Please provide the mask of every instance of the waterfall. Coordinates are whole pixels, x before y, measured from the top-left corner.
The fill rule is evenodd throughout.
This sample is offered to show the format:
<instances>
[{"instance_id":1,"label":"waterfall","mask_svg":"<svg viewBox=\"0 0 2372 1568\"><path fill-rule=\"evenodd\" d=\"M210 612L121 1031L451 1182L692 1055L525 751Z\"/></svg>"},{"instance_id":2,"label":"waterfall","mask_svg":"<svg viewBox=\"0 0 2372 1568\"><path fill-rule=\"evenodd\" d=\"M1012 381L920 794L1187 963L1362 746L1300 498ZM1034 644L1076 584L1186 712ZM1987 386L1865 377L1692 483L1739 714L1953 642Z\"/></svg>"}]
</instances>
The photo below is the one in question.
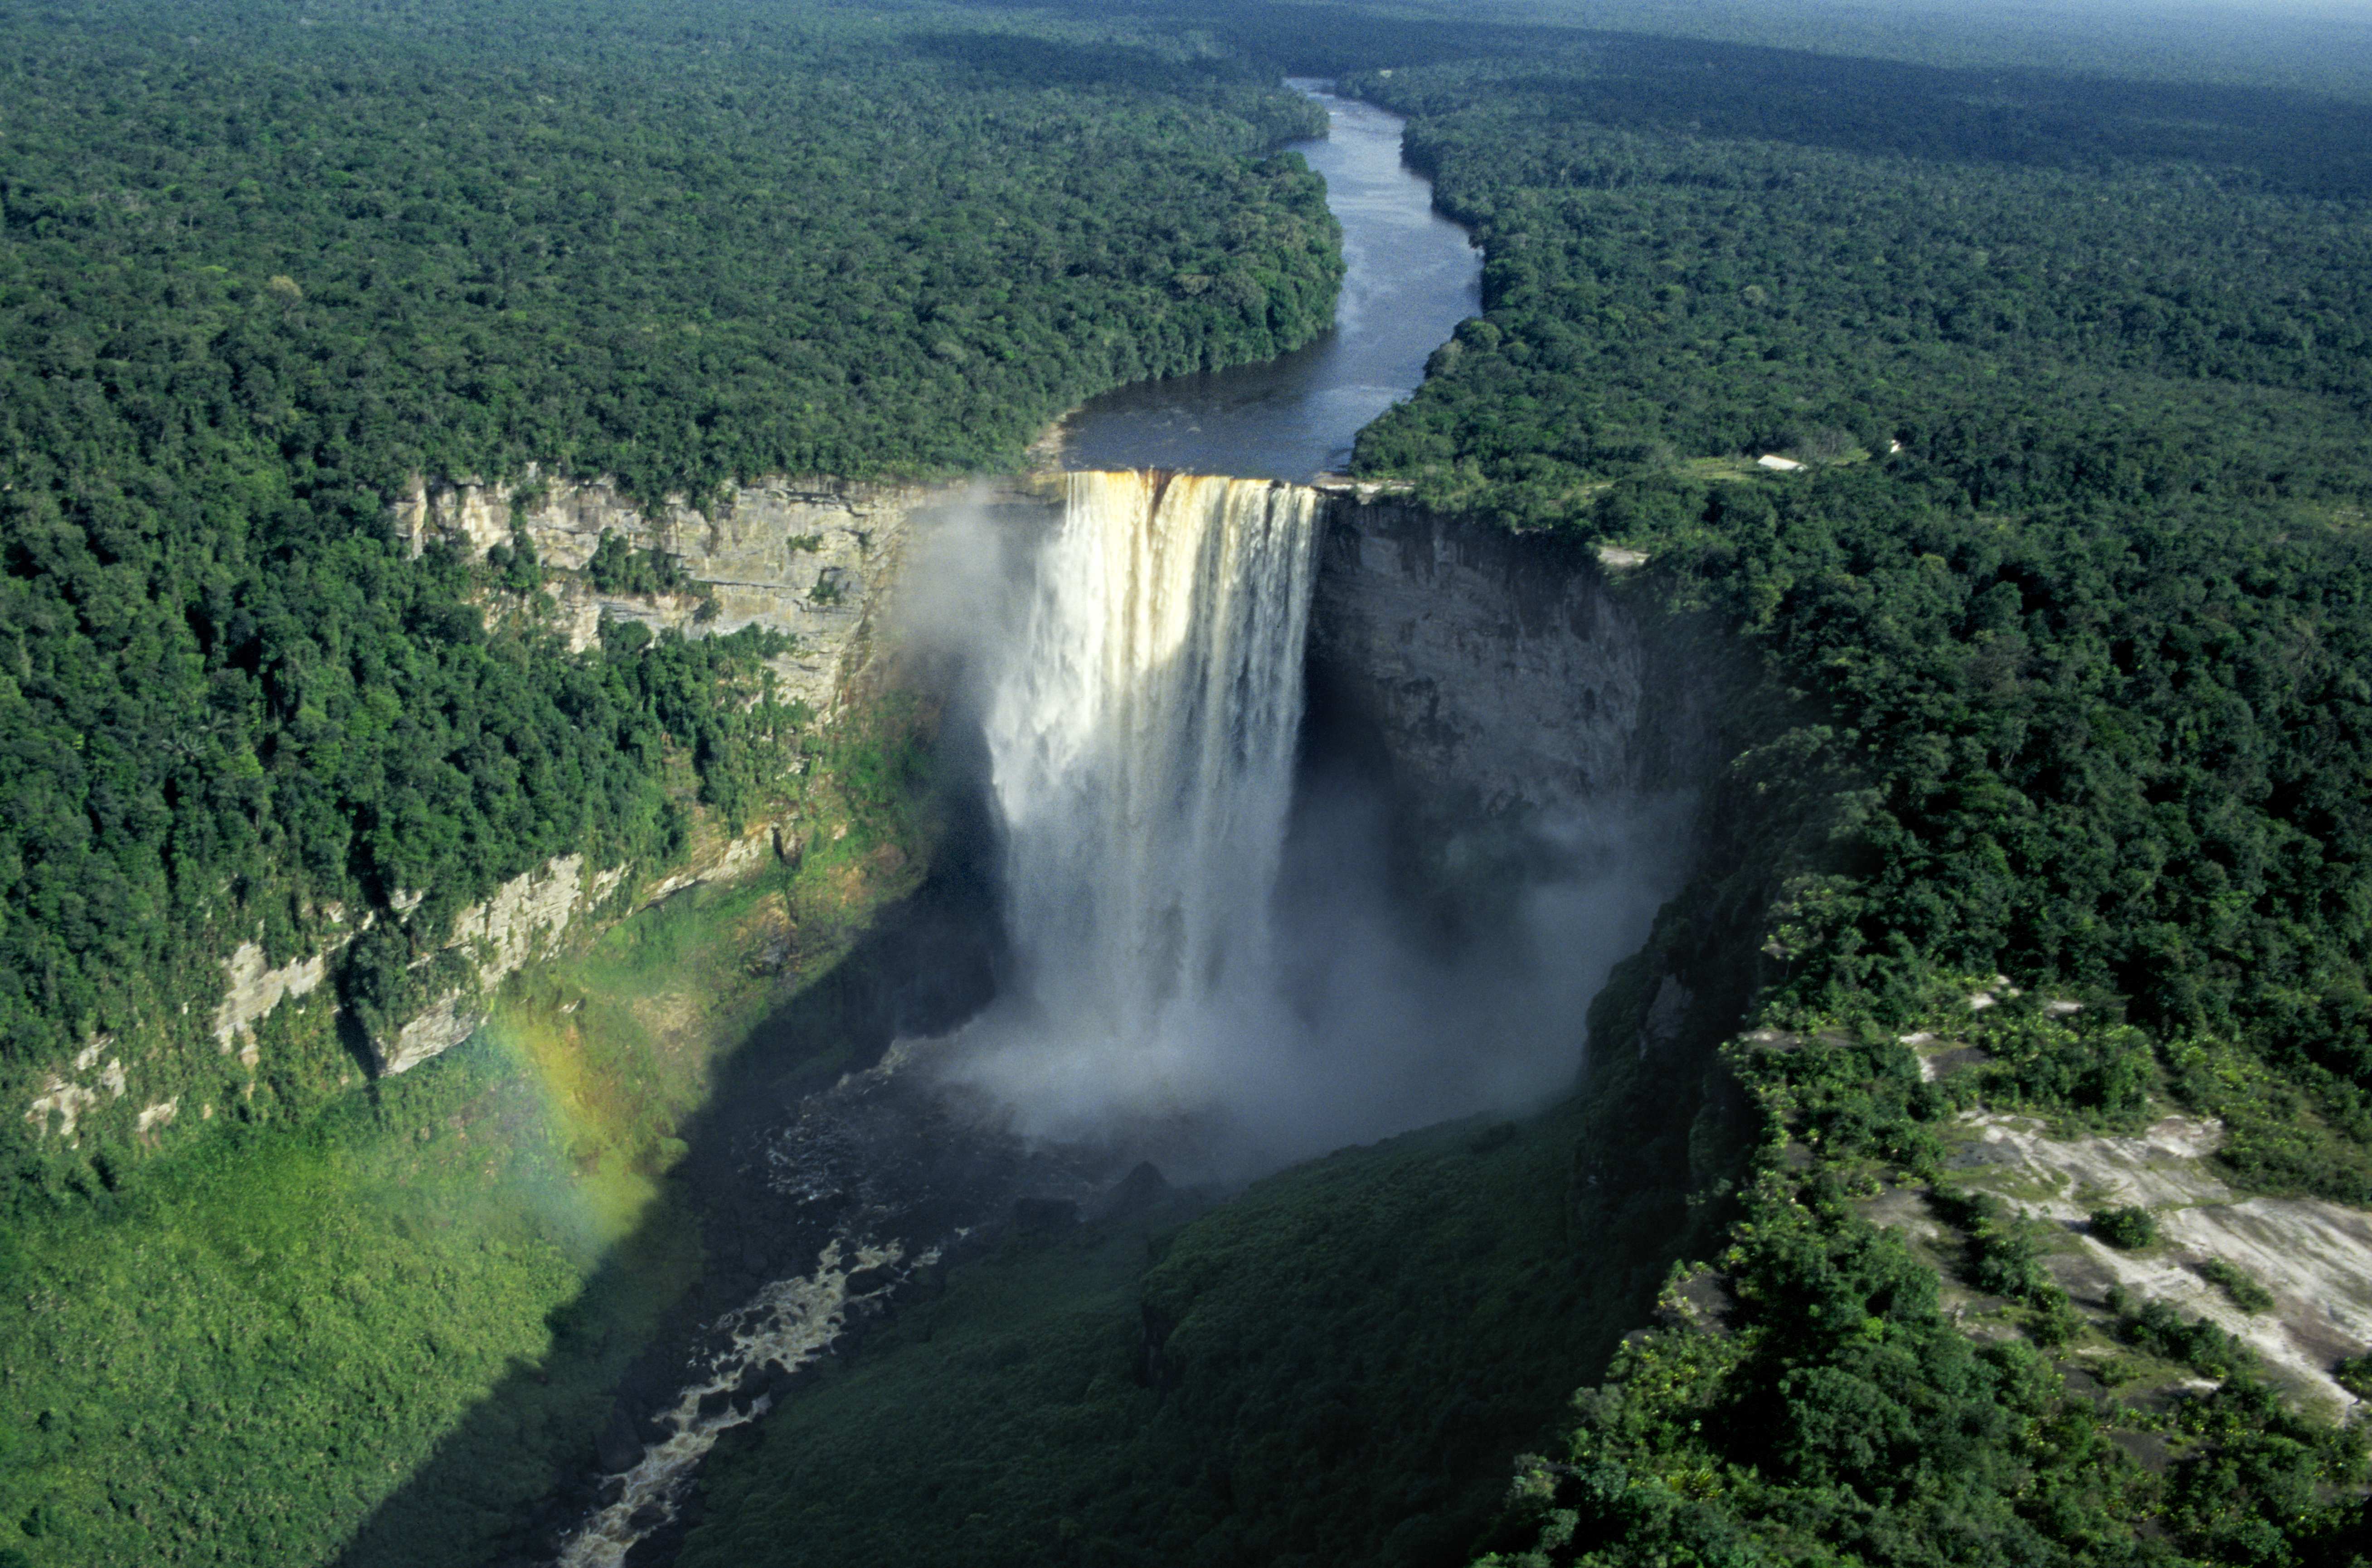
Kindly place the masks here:
<instances>
[{"instance_id":1,"label":"waterfall","mask_svg":"<svg viewBox=\"0 0 2372 1568\"><path fill-rule=\"evenodd\" d=\"M1039 554L1017 634L994 678L984 718L994 799L1005 829L1009 932L1037 1046L1061 1041L1065 1062L1111 1077L1120 1092L1191 1110L1190 1042L1218 1011L1266 1004L1267 905L1278 867L1302 704L1302 662L1316 554L1318 494L1282 483L1153 472L1072 473L1064 517Z\"/></svg>"},{"instance_id":2,"label":"waterfall","mask_svg":"<svg viewBox=\"0 0 2372 1568\"><path fill-rule=\"evenodd\" d=\"M1207 476L1076 472L1060 528L1041 555L1017 651L994 689L987 726L994 796L1006 829L1011 932L1029 987L1041 1006L1068 1025L1121 1043L1174 1008L1191 1008L1247 980L1264 952L1265 922L1290 791L1316 535L1316 493L1302 487Z\"/></svg>"}]
</instances>

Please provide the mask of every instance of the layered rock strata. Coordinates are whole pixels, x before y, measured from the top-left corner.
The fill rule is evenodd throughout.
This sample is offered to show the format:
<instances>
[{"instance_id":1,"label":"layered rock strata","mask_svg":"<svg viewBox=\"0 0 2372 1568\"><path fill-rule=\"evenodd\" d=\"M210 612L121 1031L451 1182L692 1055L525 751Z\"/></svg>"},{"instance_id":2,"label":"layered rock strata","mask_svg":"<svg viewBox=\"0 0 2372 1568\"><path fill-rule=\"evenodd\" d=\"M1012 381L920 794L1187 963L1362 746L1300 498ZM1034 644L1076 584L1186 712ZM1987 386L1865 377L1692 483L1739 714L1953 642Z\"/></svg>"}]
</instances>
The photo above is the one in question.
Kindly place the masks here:
<instances>
[{"instance_id":1,"label":"layered rock strata","mask_svg":"<svg viewBox=\"0 0 2372 1568\"><path fill-rule=\"evenodd\" d=\"M547 584L573 648L590 646L604 621L630 621L693 636L727 633L753 624L785 633L795 645L772 662L784 693L827 717L844 701L870 645L867 633L920 518L982 495L980 487L862 484L828 479L772 479L725 489L703 510L678 498L647 509L630 500L610 482L545 482L532 478L522 487L421 481L393 510L392 524L416 552L438 539L479 555L524 536L543 564L566 574ZM657 548L672 558L701 591L649 597L602 593L582 575L607 534L637 552Z\"/></svg>"}]
</instances>

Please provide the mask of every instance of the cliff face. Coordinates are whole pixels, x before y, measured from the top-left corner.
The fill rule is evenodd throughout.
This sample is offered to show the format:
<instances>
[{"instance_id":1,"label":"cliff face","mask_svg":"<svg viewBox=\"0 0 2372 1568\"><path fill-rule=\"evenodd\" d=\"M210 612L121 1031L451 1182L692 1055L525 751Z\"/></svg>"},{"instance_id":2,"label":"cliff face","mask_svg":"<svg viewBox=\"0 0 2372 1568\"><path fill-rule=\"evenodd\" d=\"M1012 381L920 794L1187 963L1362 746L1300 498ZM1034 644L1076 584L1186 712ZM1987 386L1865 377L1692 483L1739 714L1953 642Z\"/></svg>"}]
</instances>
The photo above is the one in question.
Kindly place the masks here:
<instances>
[{"instance_id":1,"label":"cliff face","mask_svg":"<svg viewBox=\"0 0 2372 1568\"><path fill-rule=\"evenodd\" d=\"M484 1013L473 1004L543 951L576 922L607 901L624 880L631 867L622 865L587 877L582 855L561 856L499 887L488 900L460 911L444 947L460 954L468 962L470 982L444 993L424 1012L403 1024L391 1040L373 1041L381 1075L401 1073L461 1042L484 1021Z\"/></svg>"},{"instance_id":2,"label":"cliff face","mask_svg":"<svg viewBox=\"0 0 2372 1568\"><path fill-rule=\"evenodd\" d=\"M1334 490L1312 611L1309 652L1314 676L1337 699L1350 703L1382 738L1401 793L1436 819L1454 821L1564 815L1600 803L1692 787L1709 765L1712 725L1697 682L1669 654L1610 569L1586 546L1546 536L1520 536L1345 488Z\"/></svg>"},{"instance_id":3,"label":"cliff face","mask_svg":"<svg viewBox=\"0 0 2372 1568\"><path fill-rule=\"evenodd\" d=\"M514 505L512 486L421 481L391 508L390 524L417 553L437 540L478 555L523 535L552 573L546 584L572 647L590 646L604 621L634 621L698 637L757 624L788 634L794 645L772 661L784 697L799 700L828 723L865 681L890 587L917 523L934 510L984 498L981 486L867 485L828 480L773 479L725 492L706 513L678 502L646 511L605 482L554 482L531 480ZM656 901L696 883L741 877L798 847L792 824L755 822L738 839L704 834L677 865L588 867L580 855L560 856L509 881L459 914L441 943L442 973L459 978L387 1039L370 1041L378 1073L401 1073L465 1040L484 1018L483 1000L500 982L587 920ZM249 1080L264 1068L266 1024L281 1008L316 1006L351 941L380 919L402 919L422 900L413 889L385 911L328 912L342 937L274 968L258 943L241 942L222 961L223 989L210 1021L215 1043ZM20 1115L40 1139L76 1143L81 1121L140 1092L139 1056L99 1040L72 1065L44 1080ZM583 573L608 532L638 552L655 546L673 556L703 592L640 597L599 593ZM134 1100L137 1131L145 1136L174 1121L179 1099ZM203 1121L215 1112L211 1103L192 1108Z\"/></svg>"},{"instance_id":4,"label":"cliff face","mask_svg":"<svg viewBox=\"0 0 2372 1568\"><path fill-rule=\"evenodd\" d=\"M1466 835L1487 827L1493 854L1524 855L1528 827L1689 787L1706 773L1711 726L1704 703L1610 571L1584 548L1549 538L1521 538L1345 487L1331 492L1309 635L1312 672L1381 737L1399 795L1429 820ZM423 482L394 506L390 523L418 552L438 540L477 554L524 537L552 574L547 586L575 645L589 645L602 622L630 620L698 637L762 624L795 640L774 663L784 689L828 722L866 680L901 562L931 513L969 504L1043 505L1043 485L898 486L777 479L727 492L705 512L678 503L645 510L605 482L532 482L514 505L506 488ZM593 867L571 854L528 871L459 914L440 946L442 982L424 1009L372 1046L379 1073L401 1073L469 1037L494 986L582 925L702 882L744 876L798 846L792 822L755 822L737 840L703 836L678 865ZM212 1032L223 1054L258 1072L262 1025L281 1007L315 1005L355 935L417 905L418 892L333 921L345 937L273 969L252 942L226 956ZM49 1084L25 1114L43 1133L72 1139L77 1117L139 1091L106 1052ZM604 535L615 533L633 550L664 550L703 591L651 598L599 593L584 574ZM160 1100L143 1126L161 1125L176 1113Z\"/></svg>"},{"instance_id":5,"label":"cliff face","mask_svg":"<svg viewBox=\"0 0 2372 1568\"><path fill-rule=\"evenodd\" d=\"M1550 535L1520 536L1343 486L1331 507L1312 612L1309 650L1312 705L1389 776L1393 844L1407 887L1451 930L1488 947L1550 944L1566 971L1609 964L1618 1007L1569 1003L1576 1033L1587 1032L1591 1060L1648 1062L1684 1121L1703 1104L1727 1103L1701 1046L1728 1032L1751 981L1716 944L1701 951L1661 935L1654 914L1712 866L1735 705L1747 668L1731 642L1630 590L1623 575L1645 561Z\"/></svg>"},{"instance_id":6,"label":"cliff face","mask_svg":"<svg viewBox=\"0 0 2372 1568\"><path fill-rule=\"evenodd\" d=\"M871 486L831 480L773 479L727 490L706 512L679 502L645 511L605 482L532 483L515 505L508 491L470 482L418 485L394 510L393 524L417 552L436 538L476 554L523 537L544 565L561 573L547 585L575 649L592 645L603 621L632 621L695 637L761 626L789 635L794 646L771 661L783 692L827 720L846 705L878 646L875 633L912 537L928 514L982 497L980 486ZM465 959L468 978L375 1047L381 1074L401 1073L465 1040L484 1019L481 999L614 895L635 868L621 865L590 873L574 854L517 877L458 916L444 949ZM797 831L790 822L762 822L736 839L700 845L685 861L639 887L634 904L653 903L698 882L737 879L797 849ZM655 548L670 555L702 592L651 596L604 594L582 575L607 534L639 551Z\"/></svg>"},{"instance_id":7,"label":"cliff face","mask_svg":"<svg viewBox=\"0 0 2372 1568\"><path fill-rule=\"evenodd\" d=\"M548 586L574 648L589 646L603 621L634 621L697 636L759 625L791 635L797 645L772 662L785 692L827 716L843 701L869 646L868 628L922 514L958 503L971 493L967 487L871 485L821 479L773 479L726 490L707 513L678 501L645 511L605 482L529 483L516 505L509 487L422 482L394 508L393 524L416 552L439 537L479 555L523 533L545 566L582 574L606 534L615 533L634 551L656 547L670 555L707 593L642 597L602 594L580 576L561 577ZM707 620L698 619L703 601L715 606Z\"/></svg>"}]
</instances>

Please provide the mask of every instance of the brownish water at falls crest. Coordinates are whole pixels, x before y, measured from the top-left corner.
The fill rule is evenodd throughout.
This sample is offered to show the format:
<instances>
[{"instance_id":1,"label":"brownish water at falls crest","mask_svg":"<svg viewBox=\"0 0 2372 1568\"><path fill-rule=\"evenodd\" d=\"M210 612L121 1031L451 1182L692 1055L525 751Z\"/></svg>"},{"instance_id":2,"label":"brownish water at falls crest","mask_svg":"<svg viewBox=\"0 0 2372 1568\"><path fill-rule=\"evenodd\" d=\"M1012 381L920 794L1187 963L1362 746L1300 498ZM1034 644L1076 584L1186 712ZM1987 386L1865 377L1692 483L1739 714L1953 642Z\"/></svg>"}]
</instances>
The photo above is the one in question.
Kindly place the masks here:
<instances>
[{"instance_id":1,"label":"brownish water at falls crest","mask_svg":"<svg viewBox=\"0 0 2372 1568\"><path fill-rule=\"evenodd\" d=\"M1004 830L1008 935L1017 960L1017 985L996 1016L959 1046L948 1071L1012 1101L1034 1132L1076 1134L1119 1114L1192 1117L1228 1094L1211 1049L1214 1034L1274 1034L1269 917L1292 790L1321 497L1308 487L1259 481L1137 471L1071 473L1063 520L1039 550L1010 645L996 651L983 722L993 798Z\"/></svg>"}]
</instances>

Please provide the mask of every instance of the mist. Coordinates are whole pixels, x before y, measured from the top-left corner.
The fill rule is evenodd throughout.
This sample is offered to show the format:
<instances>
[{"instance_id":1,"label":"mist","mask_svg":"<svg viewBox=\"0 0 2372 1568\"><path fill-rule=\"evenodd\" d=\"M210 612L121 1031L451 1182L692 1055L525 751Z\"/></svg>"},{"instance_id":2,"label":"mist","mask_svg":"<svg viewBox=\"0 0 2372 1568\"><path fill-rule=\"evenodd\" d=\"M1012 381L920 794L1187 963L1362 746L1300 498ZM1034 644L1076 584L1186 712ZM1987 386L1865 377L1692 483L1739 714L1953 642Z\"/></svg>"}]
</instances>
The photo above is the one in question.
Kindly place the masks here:
<instances>
[{"instance_id":1,"label":"mist","mask_svg":"<svg viewBox=\"0 0 2372 1568\"><path fill-rule=\"evenodd\" d=\"M1318 519L1310 493L1227 480L1087 483L1077 475L1064 520L1050 530L982 506L952 514L916 546L901 603L905 639L959 656L963 673L951 722L978 736L979 787L991 802L1010 960L994 1003L946 1039L905 1042L900 1058L981 1121L1037 1143L1093 1145L1155 1161L1174 1179L1233 1183L1327 1151L1461 1116L1527 1113L1571 1090L1583 1062L1587 1008L1615 962L1636 949L1681 877L1688 798L1609 799L1562 818L1441 826L1397 790L1372 735L1346 736L1342 714L1307 708L1303 645Z\"/></svg>"}]
</instances>

